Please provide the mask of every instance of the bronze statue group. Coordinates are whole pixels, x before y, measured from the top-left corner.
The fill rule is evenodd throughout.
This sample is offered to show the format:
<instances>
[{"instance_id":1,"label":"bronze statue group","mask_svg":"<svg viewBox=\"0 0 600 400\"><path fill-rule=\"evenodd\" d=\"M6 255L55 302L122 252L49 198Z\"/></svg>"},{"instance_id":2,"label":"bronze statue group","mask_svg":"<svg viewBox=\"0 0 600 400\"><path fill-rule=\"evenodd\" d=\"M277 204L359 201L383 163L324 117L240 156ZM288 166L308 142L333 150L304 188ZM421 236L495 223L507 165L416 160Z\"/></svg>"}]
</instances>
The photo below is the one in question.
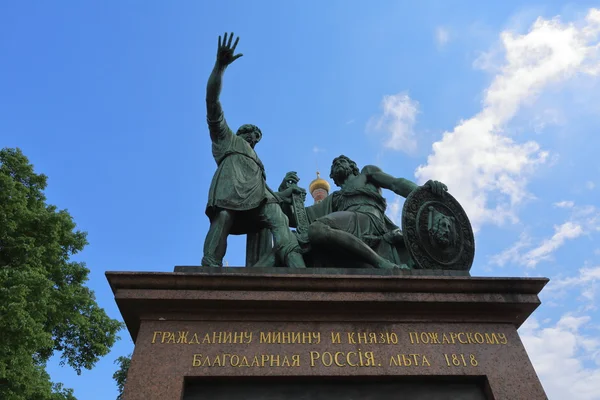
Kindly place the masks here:
<instances>
[{"instance_id":1,"label":"bronze statue group","mask_svg":"<svg viewBox=\"0 0 600 400\"><path fill-rule=\"evenodd\" d=\"M440 197L447 191L446 185L436 181L429 181L421 187L403 178L395 178L372 164L359 169L355 162L343 155L333 159L330 177L340 189L327 196L322 202L303 208L302 215L306 215L308 221L298 221L299 210L293 206L293 195L305 196L306 192L297 185L299 178L295 172L287 173L277 193L267 186L264 167L254 148L263 135L257 126L248 124L241 126L235 134L227 125L219 98L222 86L222 78L227 67L243 54L234 55L240 37L232 44L234 34L219 37L216 61L207 84L207 119L212 145L212 154L218 166L210 186L206 213L210 221L210 227L205 239L202 266L221 267L226 251L228 234L245 234L252 238L255 245L246 251L256 252L246 260L253 260L250 266L267 267L279 266L296 268L338 266L361 268L411 269L415 264L405 246L400 229L385 215L386 201L380 189L387 189L405 198L416 189L423 188ZM298 228L298 223L309 223L303 234Z\"/></svg>"}]
</instances>

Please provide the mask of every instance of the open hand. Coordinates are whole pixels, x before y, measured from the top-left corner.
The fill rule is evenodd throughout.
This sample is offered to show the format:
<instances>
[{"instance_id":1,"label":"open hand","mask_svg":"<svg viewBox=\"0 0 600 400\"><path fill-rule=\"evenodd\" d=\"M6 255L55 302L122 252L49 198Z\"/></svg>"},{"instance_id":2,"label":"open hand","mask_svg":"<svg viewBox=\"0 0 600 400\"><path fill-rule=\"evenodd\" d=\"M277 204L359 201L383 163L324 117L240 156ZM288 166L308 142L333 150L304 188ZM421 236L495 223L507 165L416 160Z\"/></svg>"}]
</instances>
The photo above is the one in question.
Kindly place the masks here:
<instances>
[{"instance_id":1,"label":"open hand","mask_svg":"<svg viewBox=\"0 0 600 400\"><path fill-rule=\"evenodd\" d=\"M218 41L217 61L218 67L225 68L232 63L237 59L243 56L241 53L234 55L235 50L239 41L239 37L237 37L232 47L232 42L234 35L233 31L229 36L229 41L228 38L228 34L224 33L223 40L220 35Z\"/></svg>"},{"instance_id":2,"label":"open hand","mask_svg":"<svg viewBox=\"0 0 600 400\"><path fill-rule=\"evenodd\" d=\"M448 189L446 185L438 181L430 180L429 180L422 186L429 189L436 195L441 196L446 192L448 191Z\"/></svg>"}]
</instances>

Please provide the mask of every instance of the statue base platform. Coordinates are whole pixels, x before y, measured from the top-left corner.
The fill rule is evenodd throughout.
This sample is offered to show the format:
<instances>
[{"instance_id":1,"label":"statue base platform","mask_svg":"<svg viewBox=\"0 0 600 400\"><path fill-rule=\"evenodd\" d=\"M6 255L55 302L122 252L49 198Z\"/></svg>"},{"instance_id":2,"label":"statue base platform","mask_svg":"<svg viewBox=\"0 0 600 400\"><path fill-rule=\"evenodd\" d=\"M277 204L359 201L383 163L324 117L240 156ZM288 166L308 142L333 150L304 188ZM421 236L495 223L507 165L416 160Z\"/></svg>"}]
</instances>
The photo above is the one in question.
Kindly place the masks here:
<instances>
[{"instance_id":1,"label":"statue base platform","mask_svg":"<svg viewBox=\"0 0 600 400\"><path fill-rule=\"evenodd\" d=\"M176 267L173 273L127 272L106 272L117 303L135 345L124 393L124 400L277 399L349 399L376 400L391 399L534 400L547 398L516 330L540 304L538 294L548 281L544 278L497 278L439 275L443 272L320 269Z\"/></svg>"}]
</instances>

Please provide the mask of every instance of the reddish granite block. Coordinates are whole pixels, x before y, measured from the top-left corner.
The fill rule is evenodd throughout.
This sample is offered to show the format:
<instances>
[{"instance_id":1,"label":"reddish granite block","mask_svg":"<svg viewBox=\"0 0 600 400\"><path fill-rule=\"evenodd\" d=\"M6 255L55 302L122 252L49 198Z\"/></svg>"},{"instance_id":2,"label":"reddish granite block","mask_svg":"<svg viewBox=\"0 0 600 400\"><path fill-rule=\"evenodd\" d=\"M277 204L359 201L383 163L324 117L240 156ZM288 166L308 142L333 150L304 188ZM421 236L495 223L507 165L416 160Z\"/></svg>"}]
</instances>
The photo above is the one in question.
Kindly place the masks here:
<instances>
[{"instance_id":1,"label":"reddish granite block","mask_svg":"<svg viewBox=\"0 0 600 400\"><path fill-rule=\"evenodd\" d=\"M285 274L247 274L241 269L235 272L161 273L107 273L115 298L136 345L125 390L125 400L182 399L185 379L218 377L235 380L240 377L257 378L305 377L319 380L335 377L351 377L355 380L400 377L425 377L486 378L488 397L495 400L546 399L545 395L516 330L540 303L537 295L548 279L403 276Z\"/></svg>"}]
</instances>

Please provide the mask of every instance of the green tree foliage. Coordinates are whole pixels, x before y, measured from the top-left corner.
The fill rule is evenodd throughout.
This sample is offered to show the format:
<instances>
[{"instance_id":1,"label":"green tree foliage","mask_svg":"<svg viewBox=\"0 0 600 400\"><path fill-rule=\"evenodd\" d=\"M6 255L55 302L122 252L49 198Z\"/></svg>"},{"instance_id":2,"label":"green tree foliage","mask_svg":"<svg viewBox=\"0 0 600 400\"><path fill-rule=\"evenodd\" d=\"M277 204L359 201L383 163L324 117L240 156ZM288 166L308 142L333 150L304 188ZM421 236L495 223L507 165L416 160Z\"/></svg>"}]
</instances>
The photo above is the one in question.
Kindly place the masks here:
<instances>
[{"instance_id":1,"label":"green tree foliage","mask_svg":"<svg viewBox=\"0 0 600 400\"><path fill-rule=\"evenodd\" d=\"M108 317L103 309L96 303L94 293L85 286L89 271L82 262L69 261L71 256L81 251L87 243L86 233L76 230L71 214L46 203L44 192L47 179L45 175L35 173L33 167L20 149L0 149L0 400L75 400L72 391L52 382L45 369L47 360L57 351L61 353L61 364L71 366L79 374L83 368L91 369L101 356L106 355L116 339L122 323Z\"/></svg>"},{"instance_id":2,"label":"green tree foliage","mask_svg":"<svg viewBox=\"0 0 600 400\"><path fill-rule=\"evenodd\" d=\"M119 369L113 374L113 378L116 382L119 393L117 399L117 400L121 400L123 396L123 392L131 360L131 353L128 357L122 356L118 357L114 362L119 365Z\"/></svg>"}]
</instances>

